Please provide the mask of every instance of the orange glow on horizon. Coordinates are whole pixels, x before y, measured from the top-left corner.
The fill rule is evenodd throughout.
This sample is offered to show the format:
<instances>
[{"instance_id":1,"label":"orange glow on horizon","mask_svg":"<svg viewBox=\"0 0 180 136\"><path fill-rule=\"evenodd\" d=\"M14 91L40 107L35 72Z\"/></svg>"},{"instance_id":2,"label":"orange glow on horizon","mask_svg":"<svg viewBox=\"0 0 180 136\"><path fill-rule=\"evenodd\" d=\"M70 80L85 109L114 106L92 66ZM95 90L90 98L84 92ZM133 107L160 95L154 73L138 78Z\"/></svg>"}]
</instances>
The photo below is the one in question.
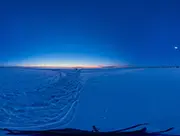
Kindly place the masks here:
<instances>
[{"instance_id":1,"label":"orange glow on horizon","mask_svg":"<svg viewBox=\"0 0 180 136\"><path fill-rule=\"evenodd\" d=\"M69 65L50 65L42 64L39 64L35 65L19 65L17 66L28 67L33 67L48 68L93 68L91 69L95 68L99 68L108 67L112 66L112 65L72 65L73 66ZM113 65L114 66L117 67L121 67L119 65Z\"/></svg>"}]
</instances>

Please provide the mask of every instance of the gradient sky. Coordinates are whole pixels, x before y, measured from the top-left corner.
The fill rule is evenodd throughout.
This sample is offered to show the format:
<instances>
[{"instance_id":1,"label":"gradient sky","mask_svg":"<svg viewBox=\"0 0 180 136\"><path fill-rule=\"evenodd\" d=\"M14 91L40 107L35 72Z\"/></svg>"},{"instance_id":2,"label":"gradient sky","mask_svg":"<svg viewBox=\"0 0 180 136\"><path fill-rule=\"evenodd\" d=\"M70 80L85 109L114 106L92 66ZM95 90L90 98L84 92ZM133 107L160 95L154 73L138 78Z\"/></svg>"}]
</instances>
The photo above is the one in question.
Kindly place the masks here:
<instances>
[{"instance_id":1,"label":"gradient sky","mask_svg":"<svg viewBox=\"0 0 180 136\"><path fill-rule=\"evenodd\" d=\"M2 0L0 3L0 64L23 65L49 65L63 65L67 66L72 65L121 65L125 64L146 65L167 65L180 64L180 52L173 48L180 45L180 0L104 0L47 0Z\"/></svg>"}]
</instances>

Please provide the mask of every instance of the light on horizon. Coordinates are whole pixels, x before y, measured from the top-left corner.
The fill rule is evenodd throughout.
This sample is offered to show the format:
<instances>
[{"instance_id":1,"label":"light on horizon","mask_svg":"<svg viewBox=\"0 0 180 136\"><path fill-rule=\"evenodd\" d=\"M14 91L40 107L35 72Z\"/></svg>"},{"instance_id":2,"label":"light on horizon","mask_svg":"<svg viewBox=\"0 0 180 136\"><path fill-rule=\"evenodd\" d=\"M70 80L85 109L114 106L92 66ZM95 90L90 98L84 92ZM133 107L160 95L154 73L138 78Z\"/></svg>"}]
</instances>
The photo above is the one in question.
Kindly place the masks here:
<instances>
[{"instance_id":1,"label":"light on horizon","mask_svg":"<svg viewBox=\"0 0 180 136\"><path fill-rule=\"evenodd\" d=\"M109 67L114 66L117 67L121 67L118 65L54 65L42 64L38 64L32 65L34 64L30 64L28 65L18 65L16 66L29 67L35 67L50 68L98 68Z\"/></svg>"},{"instance_id":2,"label":"light on horizon","mask_svg":"<svg viewBox=\"0 0 180 136\"><path fill-rule=\"evenodd\" d=\"M75 57L55 56L51 56L45 57L47 56L40 56L42 57L37 57L25 59L22 61L18 62L14 62L12 63L17 65L15 66L32 67L42 67L59 68L75 68L79 67L84 68L97 68L113 66L117 67L125 65L126 64L115 61L110 60L112 59L104 58L98 58L82 57Z\"/></svg>"}]
</instances>

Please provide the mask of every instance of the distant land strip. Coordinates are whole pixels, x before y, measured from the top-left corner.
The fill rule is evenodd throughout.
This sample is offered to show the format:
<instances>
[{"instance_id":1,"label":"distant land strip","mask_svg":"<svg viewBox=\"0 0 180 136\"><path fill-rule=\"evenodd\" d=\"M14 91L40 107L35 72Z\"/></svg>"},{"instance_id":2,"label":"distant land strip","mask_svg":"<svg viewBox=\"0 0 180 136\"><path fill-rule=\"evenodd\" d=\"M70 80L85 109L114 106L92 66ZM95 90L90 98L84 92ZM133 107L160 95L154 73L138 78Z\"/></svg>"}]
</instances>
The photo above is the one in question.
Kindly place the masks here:
<instances>
[{"instance_id":1,"label":"distant land strip","mask_svg":"<svg viewBox=\"0 0 180 136\"><path fill-rule=\"evenodd\" d=\"M131 68L135 69L148 68L180 68L180 66L126 66L124 67L120 67L124 69L125 68L126 69Z\"/></svg>"},{"instance_id":2,"label":"distant land strip","mask_svg":"<svg viewBox=\"0 0 180 136\"><path fill-rule=\"evenodd\" d=\"M69 68L67 68L67 69L145 69L149 68L147 69L152 68L164 68L162 69L171 68L180 68L180 66L178 65L169 65L153 66L134 66L128 65L126 66L107 66L99 68L83 68L79 67L73 68L75 67ZM61 69L66 69L66 68L54 68L40 67L30 67L14 66L0 66L0 68L22 68L35 69L33 68L38 69L52 69L56 70Z\"/></svg>"}]
</instances>

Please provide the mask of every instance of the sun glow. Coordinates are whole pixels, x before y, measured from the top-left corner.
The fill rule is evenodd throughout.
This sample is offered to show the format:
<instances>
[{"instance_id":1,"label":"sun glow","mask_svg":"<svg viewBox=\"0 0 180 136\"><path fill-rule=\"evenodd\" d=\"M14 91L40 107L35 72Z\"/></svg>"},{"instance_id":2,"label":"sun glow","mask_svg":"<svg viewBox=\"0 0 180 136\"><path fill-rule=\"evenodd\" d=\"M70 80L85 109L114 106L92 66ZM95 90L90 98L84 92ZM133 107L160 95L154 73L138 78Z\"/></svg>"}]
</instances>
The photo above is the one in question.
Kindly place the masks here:
<instances>
[{"instance_id":1,"label":"sun glow","mask_svg":"<svg viewBox=\"0 0 180 136\"><path fill-rule=\"evenodd\" d=\"M16 63L17 65L15 66L30 67L34 67L57 68L99 68L116 66L119 67L119 63L111 61L112 60L106 59L95 58L79 57L70 57L72 58L64 57L38 57L36 58L30 58L17 63Z\"/></svg>"},{"instance_id":2,"label":"sun glow","mask_svg":"<svg viewBox=\"0 0 180 136\"><path fill-rule=\"evenodd\" d=\"M38 67L53 68L100 68L103 66L93 65L57 65L43 64L38 64L32 65L34 64L30 65L32 64L28 65L20 65L18 66L29 67Z\"/></svg>"}]
</instances>

